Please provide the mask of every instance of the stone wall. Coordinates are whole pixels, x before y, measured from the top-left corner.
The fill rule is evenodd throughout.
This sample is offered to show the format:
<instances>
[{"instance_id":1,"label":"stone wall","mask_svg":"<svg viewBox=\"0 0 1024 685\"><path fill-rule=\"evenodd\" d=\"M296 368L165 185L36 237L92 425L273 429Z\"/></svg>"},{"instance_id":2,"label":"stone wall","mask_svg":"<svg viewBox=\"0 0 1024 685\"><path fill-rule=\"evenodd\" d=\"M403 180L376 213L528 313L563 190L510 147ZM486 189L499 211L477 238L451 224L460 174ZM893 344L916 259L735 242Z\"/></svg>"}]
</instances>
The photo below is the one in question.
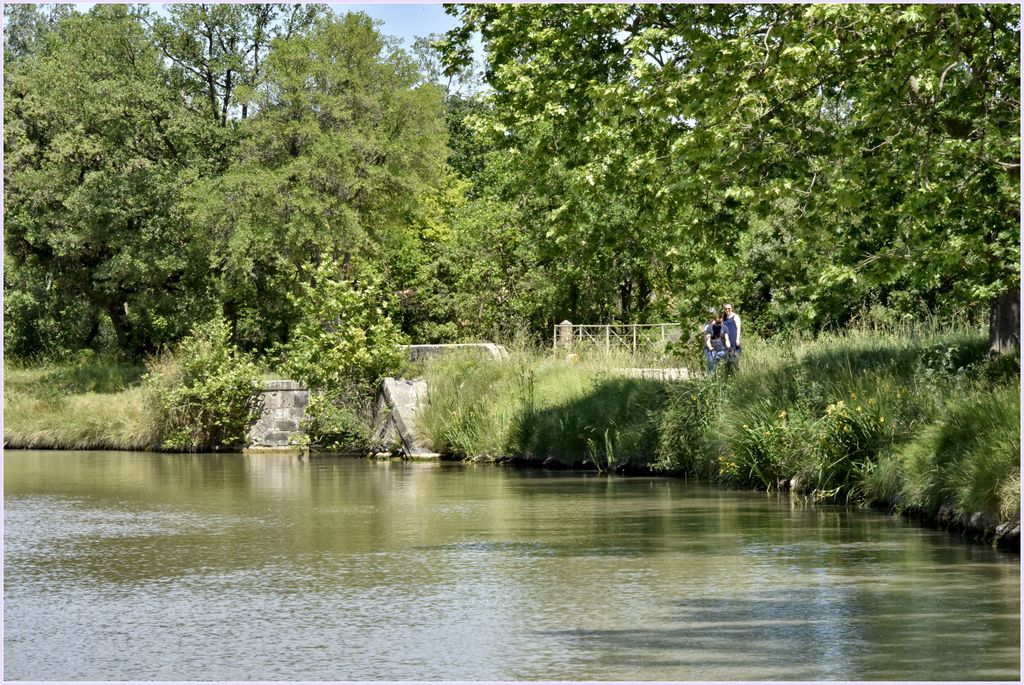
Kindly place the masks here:
<instances>
[{"instance_id":1,"label":"stone wall","mask_svg":"<svg viewBox=\"0 0 1024 685\"><path fill-rule=\"evenodd\" d=\"M384 378L378 391L375 413L373 442L379 449L397 453L412 459L436 459L441 456L425 445L418 428L417 418L427 399L428 389L426 381L419 379L408 380L391 378Z\"/></svg>"},{"instance_id":2,"label":"stone wall","mask_svg":"<svg viewBox=\"0 0 1024 685\"><path fill-rule=\"evenodd\" d=\"M442 355L454 352L476 352L488 356L497 361L508 359L509 354L504 346L488 343L465 343L461 344L420 344L399 346L408 353L409 362Z\"/></svg>"},{"instance_id":3,"label":"stone wall","mask_svg":"<svg viewBox=\"0 0 1024 685\"><path fill-rule=\"evenodd\" d=\"M262 388L256 390L259 417L247 433L247 441L250 448L280 448L289 446L289 436L294 433L301 433L300 424L309 401L309 390L297 381L286 380L264 381Z\"/></svg>"}]
</instances>

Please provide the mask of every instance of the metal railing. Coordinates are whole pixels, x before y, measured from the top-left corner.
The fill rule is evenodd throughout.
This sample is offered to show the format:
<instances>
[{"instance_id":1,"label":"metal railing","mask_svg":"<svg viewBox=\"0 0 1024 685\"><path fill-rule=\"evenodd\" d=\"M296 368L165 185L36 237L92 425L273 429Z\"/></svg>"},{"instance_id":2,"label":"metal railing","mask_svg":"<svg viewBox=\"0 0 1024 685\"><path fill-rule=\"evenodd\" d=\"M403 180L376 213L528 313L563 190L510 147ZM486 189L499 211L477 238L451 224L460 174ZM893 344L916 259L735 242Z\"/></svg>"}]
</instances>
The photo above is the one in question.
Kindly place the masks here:
<instances>
[{"instance_id":1,"label":"metal railing","mask_svg":"<svg viewBox=\"0 0 1024 685\"><path fill-rule=\"evenodd\" d=\"M682 325L678 323L628 324L573 324L567 320L554 326L553 337L553 349L567 348L579 345L602 347L607 351L614 349L628 349L635 353L639 350L659 346L664 347L667 343L679 340L682 333Z\"/></svg>"}]
</instances>

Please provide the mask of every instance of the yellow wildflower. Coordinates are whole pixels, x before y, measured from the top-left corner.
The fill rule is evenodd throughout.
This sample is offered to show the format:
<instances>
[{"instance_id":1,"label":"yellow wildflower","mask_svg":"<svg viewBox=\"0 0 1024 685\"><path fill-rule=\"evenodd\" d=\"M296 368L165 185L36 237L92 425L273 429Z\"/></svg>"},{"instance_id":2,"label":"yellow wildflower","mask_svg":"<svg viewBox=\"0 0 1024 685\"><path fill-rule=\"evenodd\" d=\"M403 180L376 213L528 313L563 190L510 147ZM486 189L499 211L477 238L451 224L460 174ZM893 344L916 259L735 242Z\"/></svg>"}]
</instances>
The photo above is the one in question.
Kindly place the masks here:
<instances>
[{"instance_id":1,"label":"yellow wildflower","mask_svg":"<svg viewBox=\"0 0 1024 685\"><path fill-rule=\"evenodd\" d=\"M885 420L885 417L883 416L879 418L879 422L884 424Z\"/></svg>"},{"instance_id":2,"label":"yellow wildflower","mask_svg":"<svg viewBox=\"0 0 1024 685\"><path fill-rule=\"evenodd\" d=\"M858 412L862 412L862 408L859 404L856 408L857 413Z\"/></svg>"},{"instance_id":3,"label":"yellow wildflower","mask_svg":"<svg viewBox=\"0 0 1024 685\"><path fill-rule=\"evenodd\" d=\"M868 401L868 405L870 406L874 406L876 403L876 402L874 398L870 398Z\"/></svg>"},{"instance_id":4,"label":"yellow wildflower","mask_svg":"<svg viewBox=\"0 0 1024 685\"><path fill-rule=\"evenodd\" d=\"M787 414L788 413L784 410L783 410L778 413L778 417L781 418L786 418Z\"/></svg>"},{"instance_id":5,"label":"yellow wildflower","mask_svg":"<svg viewBox=\"0 0 1024 685\"><path fill-rule=\"evenodd\" d=\"M850 399L852 400L856 400L857 398L856 393L851 393L850 395Z\"/></svg>"}]
</instances>

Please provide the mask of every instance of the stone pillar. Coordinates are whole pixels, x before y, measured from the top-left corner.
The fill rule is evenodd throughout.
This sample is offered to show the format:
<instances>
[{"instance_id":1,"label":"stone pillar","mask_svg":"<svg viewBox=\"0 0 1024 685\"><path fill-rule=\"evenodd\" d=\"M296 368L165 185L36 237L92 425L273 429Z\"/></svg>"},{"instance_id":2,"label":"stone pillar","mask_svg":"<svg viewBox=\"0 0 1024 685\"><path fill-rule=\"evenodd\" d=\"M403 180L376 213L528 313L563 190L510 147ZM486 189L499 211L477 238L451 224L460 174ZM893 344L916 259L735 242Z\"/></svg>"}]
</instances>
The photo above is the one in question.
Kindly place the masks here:
<instances>
[{"instance_id":1,"label":"stone pillar","mask_svg":"<svg viewBox=\"0 0 1024 685\"><path fill-rule=\"evenodd\" d=\"M571 347L573 342L573 325L569 320L565 320L557 325L556 343L556 347Z\"/></svg>"},{"instance_id":2,"label":"stone pillar","mask_svg":"<svg viewBox=\"0 0 1024 685\"><path fill-rule=\"evenodd\" d=\"M309 401L309 390L299 383L291 380L274 380L265 382L254 390L259 414L258 418L247 433L247 443L250 448L262 449L289 448L289 437L293 434L302 434L300 423Z\"/></svg>"}]
</instances>

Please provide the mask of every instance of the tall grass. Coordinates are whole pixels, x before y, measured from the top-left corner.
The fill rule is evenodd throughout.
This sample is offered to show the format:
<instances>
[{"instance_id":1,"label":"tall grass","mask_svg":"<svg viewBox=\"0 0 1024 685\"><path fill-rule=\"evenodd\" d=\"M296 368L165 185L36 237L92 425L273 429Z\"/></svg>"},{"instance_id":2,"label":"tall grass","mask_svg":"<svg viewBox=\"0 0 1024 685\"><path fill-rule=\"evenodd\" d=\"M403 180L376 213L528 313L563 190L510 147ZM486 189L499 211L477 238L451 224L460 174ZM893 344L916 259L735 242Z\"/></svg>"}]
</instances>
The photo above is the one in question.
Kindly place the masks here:
<instances>
[{"instance_id":1,"label":"tall grass","mask_svg":"<svg viewBox=\"0 0 1024 685\"><path fill-rule=\"evenodd\" d=\"M148 410L147 391L142 388L133 388L119 393L86 393L55 400L37 398L25 395L5 395L4 418L4 442L7 447L18 448L143 450L155 448L159 434L153 413Z\"/></svg>"},{"instance_id":2,"label":"tall grass","mask_svg":"<svg viewBox=\"0 0 1024 685\"><path fill-rule=\"evenodd\" d=\"M962 327L907 327L897 336L863 329L819 336L748 340L740 373L717 373L670 385L624 378L614 368L664 363L591 350L572 363L547 351L519 351L504 365L477 358L443 358L425 365L431 401L419 421L437 451L464 456L513 456L575 464L589 463L602 470L642 468L744 487L794 490L824 502L868 502L934 517L941 508L960 521L981 516L990 521L1010 521L1019 516L1020 373L1018 356L987 360L985 338Z\"/></svg>"},{"instance_id":3,"label":"tall grass","mask_svg":"<svg viewBox=\"0 0 1024 685\"><path fill-rule=\"evenodd\" d=\"M549 459L569 465L588 462L603 470L646 464L657 443L657 411L666 396L661 383L618 376L612 369L637 364L627 354L578 353L574 362L553 358L548 351L522 349L512 351L509 361L499 363L472 355L453 355L433 360L423 368L430 390L430 401L417 420L435 450L460 456L521 457L537 460Z\"/></svg>"},{"instance_id":4,"label":"tall grass","mask_svg":"<svg viewBox=\"0 0 1024 685\"><path fill-rule=\"evenodd\" d=\"M515 415L528 405L533 364L518 353L505 364L497 364L469 354L453 354L423 364L424 374L430 388L430 401L418 417L418 422L427 439L437 451L462 456L503 456L508 454Z\"/></svg>"},{"instance_id":5,"label":"tall grass","mask_svg":"<svg viewBox=\"0 0 1024 685\"><path fill-rule=\"evenodd\" d=\"M917 510L928 516L936 516L945 505L965 515L979 514L991 521L1014 520L1020 516L1020 389L1010 386L997 386L993 388L975 387L951 402L945 414L896 451L883 456L877 469L865 479L865 495L903 510Z\"/></svg>"},{"instance_id":6,"label":"tall grass","mask_svg":"<svg viewBox=\"0 0 1024 685\"><path fill-rule=\"evenodd\" d=\"M807 339L780 340L748 346L742 374L698 379L676 390L663 419L657 467L739 485L766 488L791 488L826 502L868 501L933 518L943 509L948 522L963 522L980 516L989 522L1012 521L1019 517L1020 378L1019 357L986 358L986 341L974 332L955 329L931 330L916 328L912 335L890 336L859 330Z\"/></svg>"},{"instance_id":7,"label":"tall grass","mask_svg":"<svg viewBox=\"0 0 1024 685\"><path fill-rule=\"evenodd\" d=\"M4 370L4 442L6 446L17 448L81 449L150 449L158 443L158 428L147 391L137 385L145 371L142 365L106 358L84 357L75 363L57 365L6 366Z\"/></svg>"}]
</instances>

